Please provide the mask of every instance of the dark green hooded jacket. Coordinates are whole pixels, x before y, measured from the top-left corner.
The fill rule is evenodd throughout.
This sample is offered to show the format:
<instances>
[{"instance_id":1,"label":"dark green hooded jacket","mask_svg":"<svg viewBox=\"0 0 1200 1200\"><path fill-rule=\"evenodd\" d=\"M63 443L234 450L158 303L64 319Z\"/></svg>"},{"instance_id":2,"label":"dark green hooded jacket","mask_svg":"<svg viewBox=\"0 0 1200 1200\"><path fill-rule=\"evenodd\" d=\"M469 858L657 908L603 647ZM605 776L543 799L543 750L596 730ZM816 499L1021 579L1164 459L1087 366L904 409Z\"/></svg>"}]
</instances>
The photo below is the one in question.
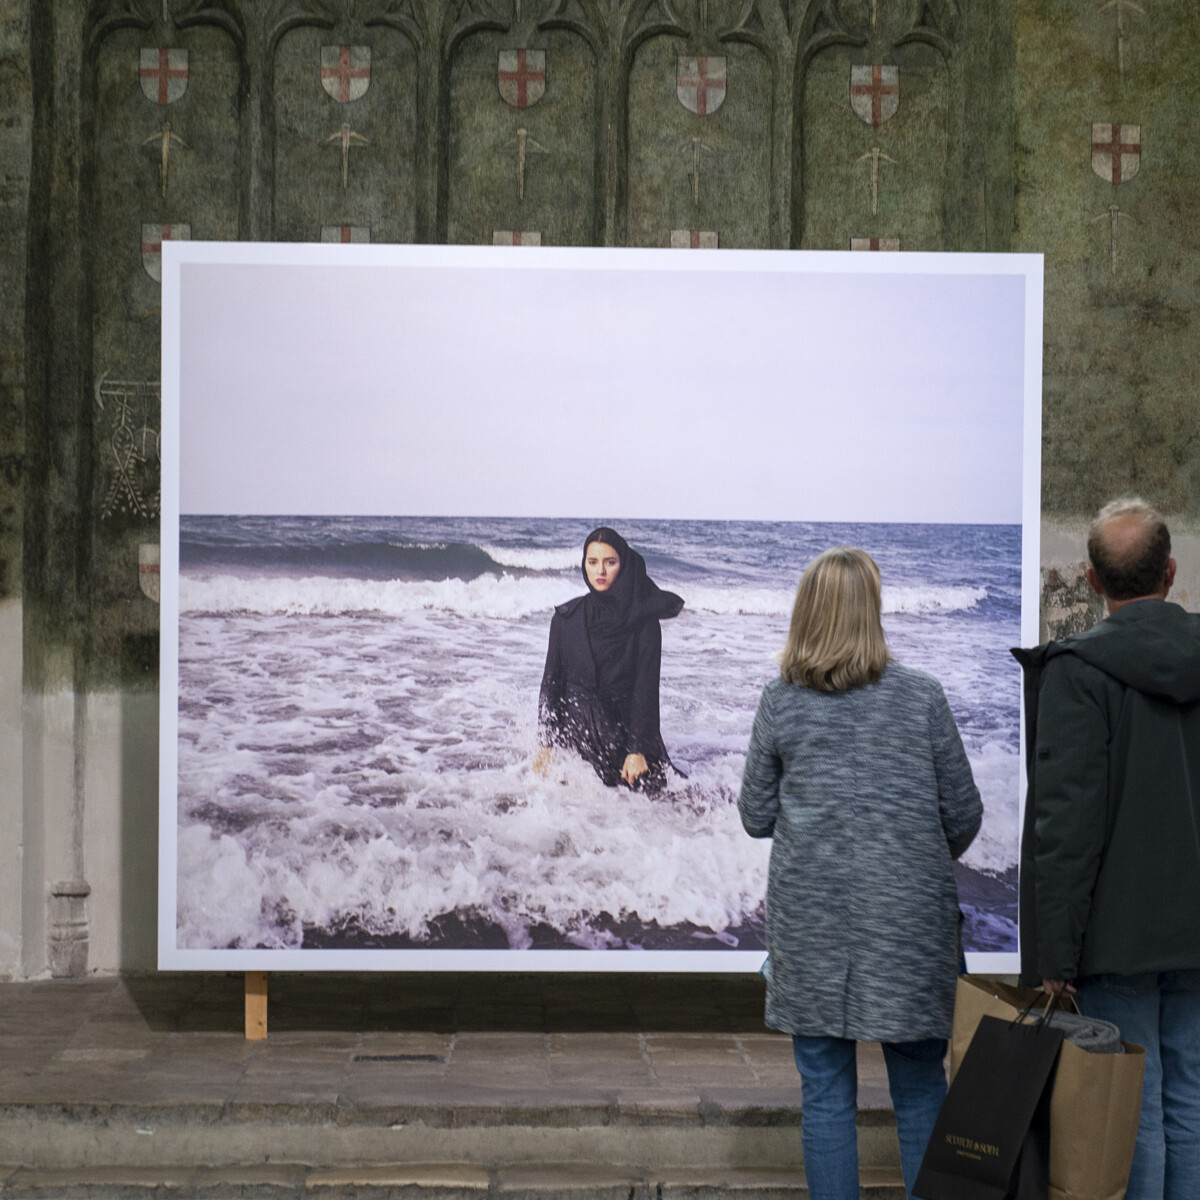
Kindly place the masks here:
<instances>
[{"instance_id":1,"label":"dark green hooded jacket","mask_svg":"<svg viewBox=\"0 0 1200 1200\"><path fill-rule=\"evenodd\" d=\"M1125 605L1087 632L1015 654L1024 667L1028 790L1022 840L1020 894L1022 982L1200 968L1200 616L1154 598Z\"/></svg>"}]
</instances>

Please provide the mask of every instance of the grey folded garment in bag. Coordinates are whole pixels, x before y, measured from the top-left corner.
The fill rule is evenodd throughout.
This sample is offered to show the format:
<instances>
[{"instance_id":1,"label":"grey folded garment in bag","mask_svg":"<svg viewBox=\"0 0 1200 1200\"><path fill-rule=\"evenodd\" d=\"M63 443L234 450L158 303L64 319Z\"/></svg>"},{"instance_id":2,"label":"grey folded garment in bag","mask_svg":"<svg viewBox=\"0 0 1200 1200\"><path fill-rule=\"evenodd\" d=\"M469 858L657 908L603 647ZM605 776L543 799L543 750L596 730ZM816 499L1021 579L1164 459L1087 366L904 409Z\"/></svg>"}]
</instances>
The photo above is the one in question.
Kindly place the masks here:
<instances>
[{"instance_id":1,"label":"grey folded garment in bag","mask_svg":"<svg viewBox=\"0 0 1200 1200\"><path fill-rule=\"evenodd\" d=\"M1118 1027L1112 1023L1098 1018L1090 1018L1077 1013L1058 1010L1051 1010L1046 1023L1064 1032L1064 1040L1088 1052L1100 1054L1124 1054Z\"/></svg>"}]
</instances>

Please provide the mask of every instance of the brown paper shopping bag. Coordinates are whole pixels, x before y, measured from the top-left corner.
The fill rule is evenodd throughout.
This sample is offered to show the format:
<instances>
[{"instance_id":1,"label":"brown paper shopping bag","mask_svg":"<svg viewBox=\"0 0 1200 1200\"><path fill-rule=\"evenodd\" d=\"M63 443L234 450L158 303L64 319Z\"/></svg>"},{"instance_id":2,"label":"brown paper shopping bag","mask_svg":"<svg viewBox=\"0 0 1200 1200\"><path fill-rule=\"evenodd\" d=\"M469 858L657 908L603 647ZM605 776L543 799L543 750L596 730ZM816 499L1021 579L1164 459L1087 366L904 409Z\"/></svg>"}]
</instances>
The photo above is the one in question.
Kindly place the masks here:
<instances>
[{"instance_id":1,"label":"brown paper shopping bag","mask_svg":"<svg viewBox=\"0 0 1200 1200\"><path fill-rule=\"evenodd\" d=\"M1142 1047L1123 1041L1124 1054L1093 1054L1069 1043L1063 1044L1051 1094L1050 1128L1049 1200L1123 1200L1139 1124L1145 1051ZM951 1076L952 1080L981 1018L986 1015L1009 1020L1041 994L1037 990L1017 988L991 980L962 976L958 981L951 1051ZM1060 997L1059 1007L1070 1008L1069 1000Z\"/></svg>"}]
</instances>

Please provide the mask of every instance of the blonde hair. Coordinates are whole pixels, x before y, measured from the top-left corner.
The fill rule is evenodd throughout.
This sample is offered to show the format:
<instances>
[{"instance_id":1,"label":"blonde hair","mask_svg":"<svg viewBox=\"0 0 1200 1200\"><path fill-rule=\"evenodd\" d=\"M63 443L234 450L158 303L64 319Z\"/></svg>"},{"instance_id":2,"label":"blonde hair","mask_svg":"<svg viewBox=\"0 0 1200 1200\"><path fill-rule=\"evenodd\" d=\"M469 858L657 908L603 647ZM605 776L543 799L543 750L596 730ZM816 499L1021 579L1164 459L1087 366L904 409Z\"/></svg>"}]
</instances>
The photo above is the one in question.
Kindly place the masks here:
<instances>
[{"instance_id":1,"label":"blonde hair","mask_svg":"<svg viewBox=\"0 0 1200 1200\"><path fill-rule=\"evenodd\" d=\"M784 680L826 692L843 691L876 681L881 677L889 655L881 623L881 585L879 569L871 557L859 548L835 547L818 556L806 569L798 586L787 642L780 656L781 670Z\"/></svg>"}]
</instances>

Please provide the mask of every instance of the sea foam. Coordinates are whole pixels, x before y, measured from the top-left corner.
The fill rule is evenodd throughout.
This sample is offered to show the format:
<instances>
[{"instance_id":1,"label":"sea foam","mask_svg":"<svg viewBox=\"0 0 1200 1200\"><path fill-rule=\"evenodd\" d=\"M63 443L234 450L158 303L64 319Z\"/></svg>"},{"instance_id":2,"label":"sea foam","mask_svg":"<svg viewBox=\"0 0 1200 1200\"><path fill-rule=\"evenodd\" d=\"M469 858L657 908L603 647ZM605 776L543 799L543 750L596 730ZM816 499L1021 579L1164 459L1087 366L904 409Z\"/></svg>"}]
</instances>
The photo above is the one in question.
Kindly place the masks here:
<instances>
[{"instance_id":1,"label":"sea foam","mask_svg":"<svg viewBox=\"0 0 1200 1200\"><path fill-rule=\"evenodd\" d=\"M334 578L321 576L297 578L273 576L185 575L180 576L180 611L186 613L240 613L332 616L368 613L397 616L420 610L440 610L462 616L512 620L548 613L557 605L580 593L581 583L554 575L543 576L487 575L470 580L408 581ZM748 586L678 585L688 609L719 615L789 616L795 596L793 590ZM944 586L884 588L883 615L912 615L971 610L987 597L986 588Z\"/></svg>"}]
</instances>

